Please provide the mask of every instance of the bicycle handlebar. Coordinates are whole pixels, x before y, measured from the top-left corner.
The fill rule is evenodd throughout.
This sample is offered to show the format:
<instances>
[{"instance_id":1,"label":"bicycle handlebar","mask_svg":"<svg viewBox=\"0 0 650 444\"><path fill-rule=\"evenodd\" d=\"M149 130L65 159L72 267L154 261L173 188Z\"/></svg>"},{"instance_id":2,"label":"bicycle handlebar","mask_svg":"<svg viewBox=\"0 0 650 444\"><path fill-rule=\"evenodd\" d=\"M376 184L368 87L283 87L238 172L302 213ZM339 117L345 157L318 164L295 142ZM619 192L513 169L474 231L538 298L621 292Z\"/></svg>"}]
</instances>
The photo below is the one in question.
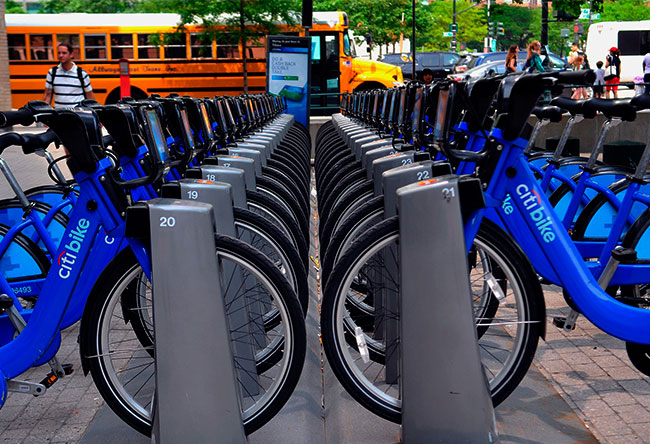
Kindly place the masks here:
<instances>
[{"instance_id":1,"label":"bicycle handlebar","mask_svg":"<svg viewBox=\"0 0 650 444\"><path fill-rule=\"evenodd\" d=\"M13 145L17 145L21 146L23 142L23 139L21 135L17 133L6 133L1 135L0 136L0 155L8 147Z\"/></svg>"},{"instance_id":2,"label":"bicycle handlebar","mask_svg":"<svg viewBox=\"0 0 650 444\"><path fill-rule=\"evenodd\" d=\"M16 111L8 111L0 112L0 127L4 127L11 126L18 124L25 126L31 125L35 120L33 113L29 110L25 108L22 108Z\"/></svg>"},{"instance_id":3,"label":"bicycle handlebar","mask_svg":"<svg viewBox=\"0 0 650 444\"><path fill-rule=\"evenodd\" d=\"M590 70L572 71L562 71L555 73L555 77L559 83L566 84L585 85L589 85L593 84L596 79L596 75L593 70L589 69Z\"/></svg>"},{"instance_id":4,"label":"bicycle handlebar","mask_svg":"<svg viewBox=\"0 0 650 444\"><path fill-rule=\"evenodd\" d=\"M50 129L45 132L37 134L23 134L22 137L23 141L22 146L24 154L30 154L36 151L41 149L45 149L52 143L58 142L58 138L56 134Z\"/></svg>"}]
</instances>

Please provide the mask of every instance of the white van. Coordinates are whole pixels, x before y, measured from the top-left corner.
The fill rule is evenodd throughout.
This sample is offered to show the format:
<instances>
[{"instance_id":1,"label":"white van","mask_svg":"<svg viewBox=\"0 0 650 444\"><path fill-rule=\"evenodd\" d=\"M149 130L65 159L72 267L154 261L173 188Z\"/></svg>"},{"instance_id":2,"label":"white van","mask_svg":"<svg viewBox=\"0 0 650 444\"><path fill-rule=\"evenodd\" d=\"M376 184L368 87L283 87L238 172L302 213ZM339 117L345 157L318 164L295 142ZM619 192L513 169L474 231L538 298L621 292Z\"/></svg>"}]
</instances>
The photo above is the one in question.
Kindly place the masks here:
<instances>
[{"instance_id":1,"label":"white van","mask_svg":"<svg viewBox=\"0 0 650 444\"><path fill-rule=\"evenodd\" d=\"M642 21L614 22L604 22L594 23L589 27L587 41L586 52L591 69L596 69L596 62L600 60L605 64L609 49L614 46L620 50L621 68L621 82L632 82L636 76L643 76L642 62L644 57L650 50L650 20Z\"/></svg>"}]
</instances>

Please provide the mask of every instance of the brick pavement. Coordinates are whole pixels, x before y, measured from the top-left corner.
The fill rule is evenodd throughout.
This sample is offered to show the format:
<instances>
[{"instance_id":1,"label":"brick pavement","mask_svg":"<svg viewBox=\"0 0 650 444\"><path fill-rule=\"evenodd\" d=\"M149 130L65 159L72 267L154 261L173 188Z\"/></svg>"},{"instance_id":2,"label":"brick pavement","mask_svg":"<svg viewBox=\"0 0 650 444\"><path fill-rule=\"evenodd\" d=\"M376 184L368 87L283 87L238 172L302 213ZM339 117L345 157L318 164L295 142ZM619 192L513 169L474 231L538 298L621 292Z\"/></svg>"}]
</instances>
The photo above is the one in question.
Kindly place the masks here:
<instances>
[{"instance_id":1,"label":"brick pavement","mask_svg":"<svg viewBox=\"0 0 650 444\"><path fill-rule=\"evenodd\" d=\"M566 401L574 409L602 443L650 443L650 379L635 370L627 358L624 343L605 334L581 317L574 332L566 333L548 323L546 342L541 342L534 363ZM6 405L0 411L0 444L63 443L78 443L103 403L90 378L85 378L81 371L76 340L79 329L75 326L63 333L61 362L74 364L76 373L59 381L40 398L10 393ZM25 156L14 150L3 155L19 176L20 183L26 187L48 182L42 160L33 156ZM566 305L557 287L546 287L545 294L549 319L553 316L567 313ZM25 380L40 381L49 370L46 366L31 370L23 376ZM5 181L0 178L0 198L10 197L11 193Z\"/></svg>"},{"instance_id":2,"label":"brick pavement","mask_svg":"<svg viewBox=\"0 0 650 444\"><path fill-rule=\"evenodd\" d=\"M553 316L569 314L559 287L545 287L548 320L546 341L540 343L534 363L602 443L650 443L650 379L636 370L627 357L624 342L610 336L598 329L583 317L578 318L575 331L565 332L549 323Z\"/></svg>"}]
</instances>

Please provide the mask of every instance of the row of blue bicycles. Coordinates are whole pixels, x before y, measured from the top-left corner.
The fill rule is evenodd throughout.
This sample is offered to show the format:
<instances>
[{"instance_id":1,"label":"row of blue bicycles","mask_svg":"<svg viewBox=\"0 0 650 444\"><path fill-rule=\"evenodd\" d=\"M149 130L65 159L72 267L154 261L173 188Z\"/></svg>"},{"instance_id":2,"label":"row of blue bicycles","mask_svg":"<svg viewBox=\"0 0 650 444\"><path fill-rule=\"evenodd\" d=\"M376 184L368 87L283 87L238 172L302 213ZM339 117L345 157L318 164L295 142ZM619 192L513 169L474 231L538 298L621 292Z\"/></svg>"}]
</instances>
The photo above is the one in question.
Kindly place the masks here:
<instances>
[{"instance_id":1,"label":"row of blue bicycles","mask_svg":"<svg viewBox=\"0 0 650 444\"><path fill-rule=\"evenodd\" d=\"M546 320L542 283L560 285L571 310L569 316L553 319L557 326L571 331L580 313L605 332L626 341L629 358L640 371L650 376L650 293L650 186L647 172L650 155L649 144L635 167L605 166L600 160L608 130L624 122L634 122L637 113L650 108L650 96L611 100L572 100L560 95L565 87L593 83L593 71L574 73L513 74L462 82L443 80L426 85L415 82L389 90L361 92L347 97L344 110L320 129L316 139L315 177L318 191L320 250L323 293L321 324L325 353L339 381L360 404L395 423L401 421L399 305L400 284L399 213L394 195L397 188L410 183L434 181L451 173L480 179L484 200L461 203L476 327L480 356L495 406L500 403L517 387L530 366L540 337L545 336ZM588 156L564 156L564 147L576 122L605 116L599 137ZM534 149L541 126L558 121L569 114L555 153ZM539 105L540 96L556 95L549 105ZM431 230L447 230L442 226L430 226ZM436 291L436 282L430 282L431 293Z\"/></svg>"},{"instance_id":2,"label":"row of blue bicycles","mask_svg":"<svg viewBox=\"0 0 650 444\"><path fill-rule=\"evenodd\" d=\"M53 183L24 191L5 161L0 158L0 169L16 196L0 203L0 408L10 392L39 396L73 369L57 359L62 330L80 321L79 345L83 372L90 373L106 403L127 423L144 434L151 434L155 386L155 368L150 245L143 245L136 233L147 228L128 223L129 208L138 202L161 197L202 201L204 194L196 187L184 194L184 184L227 185L230 203L214 207L214 212L235 222L229 236L216 229L215 236L219 280L222 284L245 431L249 433L264 425L288 400L299 378L306 353L304 317L306 312L311 138L306 128L284 113L285 105L279 98L265 95L195 99L173 95L138 101L126 98L117 104L104 106L89 100L72 109L55 109L43 102L31 102L19 110L0 113L0 126L29 125L36 121L50 128L41 134L7 132L0 135L0 153L21 147L25 155L45 156ZM47 365L51 371L39 382L22 380L20 375L32 367ZM53 143L63 146L66 154L55 160L46 149ZM67 180L59 165L64 159L74 179ZM183 295L179 295L178 304L192 303ZM172 219L159 222L174 225Z\"/></svg>"},{"instance_id":3,"label":"row of blue bicycles","mask_svg":"<svg viewBox=\"0 0 650 444\"><path fill-rule=\"evenodd\" d=\"M634 170L606 165L599 160L608 131L650 106L649 95L627 100L571 100L559 97L547 106L536 106L544 92L560 93L564 86L594 82L592 70L573 73L514 74L461 82L443 80L427 86L414 81L403 87L349 95L342 110L317 132L313 165L318 196L322 343L333 372L353 398L378 415L395 422L401 421L399 212L394 192L409 183L435 181L451 173L479 178L484 198L461 204L475 320L481 359L495 406L507 398L526 374L547 324L541 283L561 285L572 314L555 322L560 328L571 329L580 313L604 331L627 342L630 359L643 373L650 374L649 248L650 204L647 170L650 154L647 147ZM20 146L25 154L45 156L52 184L24 190L0 156L0 169L16 197L0 203L0 407L11 391L39 396L73 369L56 358L63 330L80 321L79 348L84 373L90 374L107 404L127 423L144 434L151 434L156 379L151 274L151 249L130 217L138 203L160 197L201 201L205 196L198 185L228 185L229 204L214 206L215 220L234 220L232 234L218 228L214 235L222 287L245 432L252 433L273 417L291 396L302 371L306 346L304 317L307 311L310 225L311 142L308 130L286 114L282 100L266 95L196 99L174 95L137 101L126 98L114 106L88 101L73 109L54 109L42 102L32 102L20 110L0 113L0 127L40 122L50 128L42 134L0 133L0 152ZM588 157L564 157L563 148L575 123L604 114L605 120L597 143ZM535 139L543 124L559 121L566 112L570 115L555 153L536 152ZM44 364L52 370L38 383L20 379L24 371ZM64 146L66 155L55 160L46 149L52 142ZM58 165L65 160L74 179L68 181ZM177 222L167 218L158 223L171 226ZM192 303L179 294L178 304Z\"/></svg>"}]
</instances>

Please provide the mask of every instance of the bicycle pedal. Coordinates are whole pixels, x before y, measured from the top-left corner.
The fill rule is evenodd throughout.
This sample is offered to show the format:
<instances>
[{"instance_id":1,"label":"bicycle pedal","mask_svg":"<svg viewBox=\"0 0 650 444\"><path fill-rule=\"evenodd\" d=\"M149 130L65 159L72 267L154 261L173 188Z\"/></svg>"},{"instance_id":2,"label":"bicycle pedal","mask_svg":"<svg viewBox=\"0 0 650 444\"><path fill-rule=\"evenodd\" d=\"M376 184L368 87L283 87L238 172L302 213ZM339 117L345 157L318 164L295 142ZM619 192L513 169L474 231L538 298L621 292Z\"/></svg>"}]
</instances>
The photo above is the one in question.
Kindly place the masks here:
<instances>
[{"instance_id":1,"label":"bicycle pedal","mask_svg":"<svg viewBox=\"0 0 650 444\"><path fill-rule=\"evenodd\" d=\"M566 330L574 330L575 328L575 323L569 326L567 322L567 318L565 317L557 316L552 318L552 324L558 328Z\"/></svg>"},{"instance_id":2,"label":"bicycle pedal","mask_svg":"<svg viewBox=\"0 0 650 444\"><path fill-rule=\"evenodd\" d=\"M53 370L39 383L49 389L54 383L60 379ZM72 364L63 364L62 367L64 371L64 375L71 375L74 371Z\"/></svg>"}]
</instances>

